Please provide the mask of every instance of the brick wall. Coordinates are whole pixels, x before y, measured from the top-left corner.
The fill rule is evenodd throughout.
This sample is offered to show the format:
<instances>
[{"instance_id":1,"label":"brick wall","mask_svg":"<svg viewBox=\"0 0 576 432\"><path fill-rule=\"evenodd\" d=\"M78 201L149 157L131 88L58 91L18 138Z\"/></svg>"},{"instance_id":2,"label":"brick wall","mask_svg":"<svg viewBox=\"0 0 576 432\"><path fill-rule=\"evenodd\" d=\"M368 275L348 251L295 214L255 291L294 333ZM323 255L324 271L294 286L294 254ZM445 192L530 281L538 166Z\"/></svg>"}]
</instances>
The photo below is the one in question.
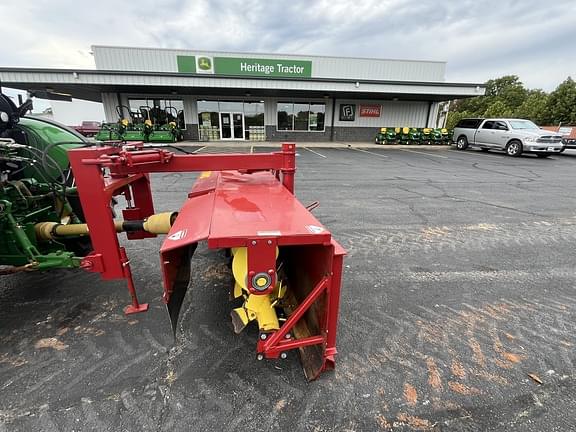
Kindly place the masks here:
<instances>
[{"instance_id":1,"label":"brick wall","mask_svg":"<svg viewBox=\"0 0 576 432\"><path fill-rule=\"evenodd\" d=\"M186 140L192 140L197 141L199 140L198 131L198 125L196 124L186 124L186 128L183 132L184 138Z\"/></svg>"},{"instance_id":2,"label":"brick wall","mask_svg":"<svg viewBox=\"0 0 576 432\"><path fill-rule=\"evenodd\" d=\"M325 132L302 132L276 131L276 126L266 126L266 139L270 141L284 141L307 142L325 142L330 141L330 135L331 127L326 127ZM334 127L334 141L352 141L350 142L367 141L372 142L375 138L379 130L379 127Z\"/></svg>"},{"instance_id":3,"label":"brick wall","mask_svg":"<svg viewBox=\"0 0 576 432\"><path fill-rule=\"evenodd\" d=\"M302 132L276 131L276 126L266 126L266 141L284 141L307 142L329 142L331 127L326 127L325 132ZM355 142L372 142L378 133L379 128L363 127L334 127L334 141ZM198 141L198 124L186 124L186 129L184 132L184 139L189 140Z\"/></svg>"},{"instance_id":4,"label":"brick wall","mask_svg":"<svg viewBox=\"0 0 576 432\"><path fill-rule=\"evenodd\" d=\"M330 127L326 127L325 132L306 132L276 131L276 126L266 126L266 140L271 141L284 141L307 142L321 142L330 140Z\"/></svg>"},{"instance_id":5,"label":"brick wall","mask_svg":"<svg viewBox=\"0 0 576 432\"><path fill-rule=\"evenodd\" d=\"M358 142L358 141L367 142L365 141L373 142L376 136L380 129L379 127L335 127L334 134L334 141L345 141Z\"/></svg>"}]
</instances>

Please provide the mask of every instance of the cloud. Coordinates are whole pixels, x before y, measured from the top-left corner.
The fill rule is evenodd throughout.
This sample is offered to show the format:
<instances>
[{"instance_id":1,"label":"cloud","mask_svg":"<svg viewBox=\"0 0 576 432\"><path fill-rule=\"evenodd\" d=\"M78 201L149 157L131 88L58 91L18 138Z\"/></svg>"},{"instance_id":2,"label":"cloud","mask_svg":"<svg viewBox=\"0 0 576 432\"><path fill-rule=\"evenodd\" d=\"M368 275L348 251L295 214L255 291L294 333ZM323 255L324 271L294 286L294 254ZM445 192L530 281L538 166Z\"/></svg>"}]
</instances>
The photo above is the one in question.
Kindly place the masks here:
<instances>
[{"instance_id":1,"label":"cloud","mask_svg":"<svg viewBox=\"0 0 576 432\"><path fill-rule=\"evenodd\" d=\"M518 74L528 87L551 90L576 70L576 58L573 54L576 29L573 23L576 12L576 2L565 0L546 2L535 0L505 2L492 0L447 0L443 2L428 0L382 0L378 1L318 0L267 1L247 0L152 1L124 2L104 0L85 8L75 1L28 0L0 5L0 16L11 18L3 21L2 33L11 37L0 48L0 58L3 66L70 67L94 67L89 46L96 44L235 51L285 53L390 58L444 60L448 62L447 80L480 82L507 74Z\"/></svg>"}]
</instances>

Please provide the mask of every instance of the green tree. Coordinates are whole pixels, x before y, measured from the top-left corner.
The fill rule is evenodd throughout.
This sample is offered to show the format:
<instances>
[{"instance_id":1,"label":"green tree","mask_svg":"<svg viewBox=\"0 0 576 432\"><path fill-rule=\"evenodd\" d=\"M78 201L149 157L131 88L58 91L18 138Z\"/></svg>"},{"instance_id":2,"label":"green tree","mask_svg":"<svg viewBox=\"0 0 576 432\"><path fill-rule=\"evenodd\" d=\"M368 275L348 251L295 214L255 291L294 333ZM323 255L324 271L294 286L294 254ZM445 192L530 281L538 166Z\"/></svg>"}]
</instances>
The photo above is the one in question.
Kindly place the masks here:
<instances>
[{"instance_id":1,"label":"green tree","mask_svg":"<svg viewBox=\"0 0 576 432\"><path fill-rule=\"evenodd\" d=\"M563 82L549 95L547 103L547 109L549 116L549 122L552 124L559 124L560 122L564 124L576 124L576 84L572 78L570 76Z\"/></svg>"},{"instance_id":2,"label":"green tree","mask_svg":"<svg viewBox=\"0 0 576 432\"><path fill-rule=\"evenodd\" d=\"M522 104L514 111L514 117L529 119L539 125L544 125L550 122L548 111L547 112L548 95L543 91L539 89L528 91L528 95Z\"/></svg>"},{"instance_id":3,"label":"green tree","mask_svg":"<svg viewBox=\"0 0 576 432\"><path fill-rule=\"evenodd\" d=\"M452 103L450 107L450 111L475 113L475 115L480 115L486 110L493 99L493 97L481 96L471 98L458 100Z\"/></svg>"},{"instance_id":4,"label":"green tree","mask_svg":"<svg viewBox=\"0 0 576 432\"><path fill-rule=\"evenodd\" d=\"M448 113L447 126L452 127L461 119L467 117L516 117L529 119L540 125L555 125L559 123L576 125L576 84L570 76L563 82L549 95L541 90L527 90L517 75L509 75L486 81L486 91L484 96L454 101L450 106L450 112Z\"/></svg>"},{"instance_id":5,"label":"green tree","mask_svg":"<svg viewBox=\"0 0 576 432\"><path fill-rule=\"evenodd\" d=\"M492 116L502 115L500 113L506 113L511 114L520 106L524 103L529 93L517 75L508 75L487 81L485 95L472 98L455 101L451 106L451 111L456 112L467 112L473 116L484 116L487 111Z\"/></svg>"},{"instance_id":6,"label":"green tree","mask_svg":"<svg viewBox=\"0 0 576 432\"><path fill-rule=\"evenodd\" d=\"M490 104L484 113L483 112L483 117L489 118L506 117L513 117L513 112L503 101L499 100L495 100L491 105Z\"/></svg>"},{"instance_id":7,"label":"green tree","mask_svg":"<svg viewBox=\"0 0 576 432\"><path fill-rule=\"evenodd\" d=\"M466 111L461 112L457 111L450 111L448 114L446 122L446 126L449 130L453 129L458 122L462 119L464 118L473 117L473 116L470 112Z\"/></svg>"},{"instance_id":8,"label":"green tree","mask_svg":"<svg viewBox=\"0 0 576 432\"><path fill-rule=\"evenodd\" d=\"M501 101L509 108L514 109L522 104L525 100L529 92L524 87L518 76L514 75L508 75L500 78L490 80L486 82L486 91L485 95L488 99L493 98L490 101L490 105L497 100Z\"/></svg>"}]
</instances>

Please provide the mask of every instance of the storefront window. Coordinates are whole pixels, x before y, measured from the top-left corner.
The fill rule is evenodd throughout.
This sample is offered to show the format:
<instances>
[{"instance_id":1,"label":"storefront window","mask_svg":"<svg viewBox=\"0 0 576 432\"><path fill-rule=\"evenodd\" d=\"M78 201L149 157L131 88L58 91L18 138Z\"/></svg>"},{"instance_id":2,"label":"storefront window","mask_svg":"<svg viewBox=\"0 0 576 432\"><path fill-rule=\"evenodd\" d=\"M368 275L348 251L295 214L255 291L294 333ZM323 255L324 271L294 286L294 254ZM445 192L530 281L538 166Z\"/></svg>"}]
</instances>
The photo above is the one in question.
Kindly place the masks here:
<instances>
[{"instance_id":1,"label":"storefront window","mask_svg":"<svg viewBox=\"0 0 576 432\"><path fill-rule=\"evenodd\" d=\"M201 141L223 140L237 140L264 141L266 137L264 119L264 101L237 101L215 100L200 100L197 102L198 112L198 119L200 138Z\"/></svg>"},{"instance_id":2,"label":"storefront window","mask_svg":"<svg viewBox=\"0 0 576 432\"><path fill-rule=\"evenodd\" d=\"M309 131L309 104L295 103L294 106L294 111L295 115L294 120L294 130L301 131Z\"/></svg>"},{"instance_id":3,"label":"storefront window","mask_svg":"<svg viewBox=\"0 0 576 432\"><path fill-rule=\"evenodd\" d=\"M220 112L243 112L243 102L241 101L219 101L219 108Z\"/></svg>"},{"instance_id":4,"label":"storefront window","mask_svg":"<svg viewBox=\"0 0 576 432\"><path fill-rule=\"evenodd\" d=\"M281 102L277 104L277 118L278 122L277 124L278 130L293 130L293 112L294 108L293 103L283 103Z\"/></svg>"},{"instance_id":5,"label":"storefront window","mask_svg":"<svg viewBox=\"0 0 576 432\"><path fill-rule=\"evenodd\" d=\"M325 104L321 103L305 103L299 102L295 103L287 102L279 102L277 105L277 130L309 131L324 131L325 123L324 119L325 115Z\"/></svg>"},{"instance_id":6,"label":"storefront window","mask_svg":"<svg viewBox=\"0 0 576 432\"><path fill-rule=\"evenodd\" d=\"M199 100L197 103L198 109L199 139L202 141L220 140L219 119L219 112L218 101L211 101Z\"/></svg>"},{"instance_id":7,"label":"storefront window","mask_svg":"<svg viewBox=\"0 0 576 432\"><path fill-rule=\"evenodd\" d=\"M312 103L310 106L309 129L311 131L324 131L325 127L325 104L316 104Z\"/></svg>"},{"instance_id":8,"label":"storefront window","mask_svg":"<svg viewBox=\"0 0 576 432\"><path fill-rule=\"evenodd\" d=\"M253 141L265 141L264 109L264 102L244 102L244 111L246 134L246 139Z\"/></svg>"},{"instance_id":9,"label":"storefront window","mask_svg":"<svg viewBox=\"0 0 576 432\"><path fill-rule=\"evenodd\" d=\"M244 112L246 119L258 117L262 120L256 125L264 125L264 102L244 102L243 112Z\"/></svg>"}]
</instances>

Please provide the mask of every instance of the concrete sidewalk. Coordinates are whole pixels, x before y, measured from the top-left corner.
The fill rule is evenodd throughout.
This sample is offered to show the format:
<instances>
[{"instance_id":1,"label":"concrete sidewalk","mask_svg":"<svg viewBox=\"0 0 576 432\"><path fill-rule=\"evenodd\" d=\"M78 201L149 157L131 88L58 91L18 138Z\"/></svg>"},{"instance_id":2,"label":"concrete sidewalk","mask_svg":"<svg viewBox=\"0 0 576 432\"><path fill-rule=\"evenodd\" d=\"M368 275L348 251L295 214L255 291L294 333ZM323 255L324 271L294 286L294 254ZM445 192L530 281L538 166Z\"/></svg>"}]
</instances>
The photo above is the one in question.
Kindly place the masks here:
<instances>
[{"instance_id":1,"label":"concrete sidewalk","mask_svg":"<svg viewBox=\"0 0 576 432\"><path fill-rule=\"evenodd\" d=\"M449 149L451 146L443 145L379 145L372 142L310 142L288 141L286 142L295 142L298 147L319 148L367 148L390 149L415 148L430 150L442 150ZM276 147L281 148L282 141L192 141L182 141L174 145L181 146L222 147L230 148L229 147L247 148L256 147Z\"/></svg>"}]
</instances>

